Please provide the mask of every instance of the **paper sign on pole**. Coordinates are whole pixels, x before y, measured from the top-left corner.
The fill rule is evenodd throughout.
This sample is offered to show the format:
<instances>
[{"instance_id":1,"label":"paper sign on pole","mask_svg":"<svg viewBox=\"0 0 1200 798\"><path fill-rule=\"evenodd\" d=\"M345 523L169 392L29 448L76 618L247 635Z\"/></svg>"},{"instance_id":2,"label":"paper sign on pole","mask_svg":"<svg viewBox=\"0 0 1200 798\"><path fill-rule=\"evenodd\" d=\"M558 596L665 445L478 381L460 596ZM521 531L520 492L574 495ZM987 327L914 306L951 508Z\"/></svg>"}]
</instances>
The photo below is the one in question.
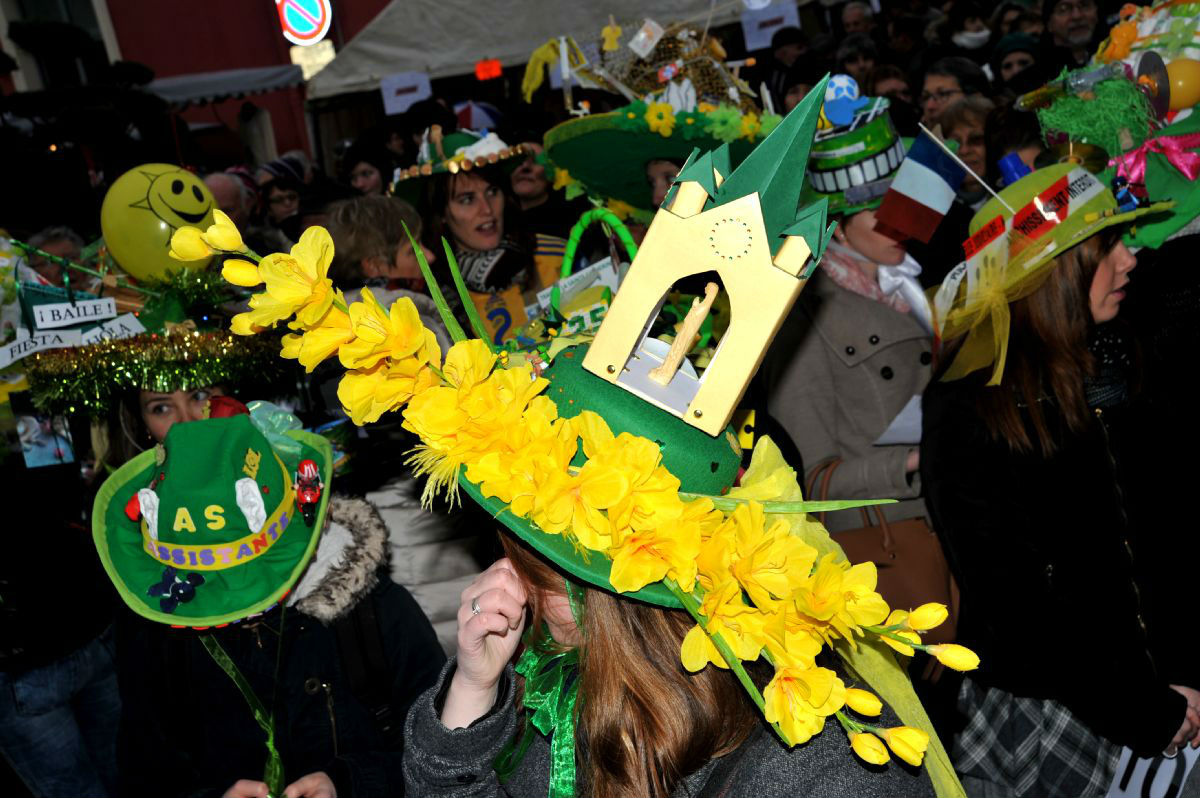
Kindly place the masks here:
<instances>
[{"instance_id":1,"label":"paper sign on pole","mask_svg":"<svg viewBox=\"0 0 1200 798\"><path fill-rule=\"evenodd\" d=\"M52 303L33 306L35 327L40 330L71 326L87 322L97 322L115 317L117 313L114 299L110 297L93 300L78 300L73 303Z\"/></svg>"},{"instance_id":2,"label":"paper sign on pole","mask_svg":"<svg viewBox=\"0 0 1200 798\"><path fill-rule=\"evenodd\" d=\"M785 27L800 27L798 8L794 2L782 2L759 9L744 11L740 16L746 51L750 52L768 48L775 31Z\"/></svg>"},{"instance_id":3,"label":"paper sign on pole","mask_svg":"<svg viewBox=\"0 0 1200 798\"><path fill-rule=\"evenodd\" d=\"M415 102L432 97L430 81L427 73L416 71L389 74L380 81L380 88L383 98L385 113L389 115L401 114L408 110Z\"/></svg>"}]
</instances>

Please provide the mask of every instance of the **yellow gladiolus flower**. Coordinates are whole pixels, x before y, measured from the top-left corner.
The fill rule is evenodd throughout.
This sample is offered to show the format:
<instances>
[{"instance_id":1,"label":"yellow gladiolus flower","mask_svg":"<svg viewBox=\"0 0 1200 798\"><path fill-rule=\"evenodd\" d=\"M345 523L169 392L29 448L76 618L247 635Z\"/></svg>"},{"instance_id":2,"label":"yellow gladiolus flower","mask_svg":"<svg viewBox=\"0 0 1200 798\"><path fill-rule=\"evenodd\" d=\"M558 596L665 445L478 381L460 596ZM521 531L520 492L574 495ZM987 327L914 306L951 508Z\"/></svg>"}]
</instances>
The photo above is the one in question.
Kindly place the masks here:
<instances>
[{"instance_id":1,"label":"yellow gladiolus flower","mask_svg":"<svg viewBox=\"0 0 1200 798\"><path fill-rule=\"evenodd\" d=\"M334 295L331 281L327 275L333 256L333 243L327 231L319 227L311 227L304 232L290 254L274 253L263 258L259 265L259 273L265 284L265 291L250 298L250 311L234 317L233 332L243 334L242 330L268 327L295 314L297 327L307 329L317 324L332 304Z\"/></svg>"},{"instance_id":2,"label":"yellow gladiolus flower","mask_svg":"<svg viewBox=\"0 0 1200 798\"><path fill-rule=\"evenodd\" d=\"M815 621L824 623L854 647L853 633L860 632L860 626L877 624L886 618L889 610L885 602L874 590L877 574L873 563L862 563L852 566L837 560L833 554L827 554L807 582L796 591L796 605L798 610Z\"/></svg>"},{"instance_id":3,"label":"yellow gladiolus flower","mask_svg":"<svg viewBox=\"0 0 1200 798\"><path fill-rule=\"evenodd\" d=\"M450 384L462 390L468 390L486 379L491 372L496 360L496 356L484 341L477 339L469 339L454 344L447 354L443 369L443 373Z\"/></svg>"},{"instance_id":4,"label":"yellow gladiolus flower","mask_svg":"<svg viewBox=\"0 0 1200 798\"><path fill-rule=\"evenodd\" d=\"M253 287L262 283L263 279L259 273L257 265L245 260L237 259L228 259L222 265L222 276L228 283L244 287Z\"/></svg>"},{"instance_id":5,"label":"yellow gladiolus flower","mask_svg":"<svg viewBox=\"0 0 1200 798\"><path fill-rule=\"evenodd\" d=\"M890 612L883 626L892 626L902 624L907 624L909 613L907 610L895 609Z\"/></svg>"},{"instance_id":6,"label":"yellow gladiolus flower","mask_svg":"<svg viewBox=\"0 0 1200 798\"><path fill-rule=\"evenodd\" d=\"M924 631L935 628L943 623L948 617L947 607L943 604L930 602L922 605L911 611L907 619L908 627L916 631Z\"/></svg>"},{"instance_id":7,"label":"yellow gladiolus flower","mask_svg":"<svg viewBox=\"0 0 1200 798\"><path fill-rule=\"evenodd\" d=\"M338 351L340 347L355 339L349 315L332 304L318 324L302 335L288 334L283 337L282 357L296 359L310 372L320 363Z\"/></svg>"},{"instance_id":8,"label":"yellow gladiolus flower","mask_svg":"<svg viewBox=\"0 0 1200 798\"><path fill-rule=\"evenodd\" d=\"M681 662L688 671L697 672L710 663L722 668L728 667L724 659L709 638L707 634L720 634L738 658L749 661L757 658L766 642L765 625L766 618L759 610L743 602L741 588L735 580L729 579L721 585L706 594L700 608L700 613L705 617L708 633L698 625L692 628L686 636L681 649Z\"/></svg>"},{"instance_id":9,"label":"yellow gladiolus flower","mask_svg":"<svg viewBox=\"0 0 1200 798\"><path fill-rule=\"evenodd\" d=\"M887 749L879 738L869 732L860 732L858 733L851 733L850 738L852 749L857 756L866 762L873 765L882 765L887 763L890 759Z\"/></svg>"},{"instance_id":10,"label":"yellow gladiolus flower","mask_svg":"<svg viewBox=\"0 0 1200 798\"><path fill-rule=\"evenodd\" d=\"M867 716L878 716L882 710L882 703L879 698L869 691L856 688L847 688L845 692L845 704L856 713Z\"/></svg>"},{"instance_id":11,"label":"yellow gladiolus flower","mask_svg":"<svg viewBox=\"0 0 1200 798\"><path fill-rule=\"evenodd\" d=\"M767 530L762 506L755 501L737 506L730 518L736 543L736 553L732 563L732 573L758 607L764 608L775 599L790 599L796 588L805 582L817 557L817 551L799 538L791 535L785 522L777 521Z\"/></svg>"},{"instance_id":12,"label":"yellow gladiolus flower","mask_svg":"<svg viewBox=\"0 0 1200 798\"><path fill-rule=\"evenodd\" d=\"M778 724L788 745L805 743L823 728L826 718L844 707L844 685L834 672L825 668L808 668L792 666L778 668L771 681L763 691L765 719L769 722Z\"/></svg>"},{"instance_id":13,"label":"yellow gladiolus flower","mask_svg":"<svg viewBox=\"0 0 1200 798\"><path fill-rule=\"evenodd\" d=\"M228 216L222 211L218 209L213 210L214 223L202 235L203 240L214 249L227 252L241 252L246 248L237 228Z\"/></svg>"},{"instance_id":14,"label":"yellow gladiolus flower","mask_svg":"<svg viewBox=\"0 0 1200 798\"><path fill-rule=\"evenodd\" d=\"M664 137L668 137L672 134L675 123L675 109L668 103L662 102L650 103L644 117L651 132L656 132Z\"/></svg>"},{"instance_id":15,"label":"yellow gladiolus flower","mask_svg":"<svg viewBox=\"0 0 1200 798\"><path fill-rule=\"evenodd\" d=\"M383 414L399 407L416 395L429 391L437 383L437 378L427 364L414 358L408 358L399 362L383 362L370 369L347 371L339 384L337 394L345 410L355 424L360 425L378 420Z\"/></svg>"},{"instance_id":16,"label":"yellow gladiolus flower","mask_svg":"<svg viewBox=\"0 0 1200 798\"><path fill-rule=\"evenodd\" d=\"M534 497L531 518L542 530L552 534L570 534L586 549L602 551L612 545L612 529L609 519L602 511L619 501L629 489L628 481L621 474L592 468L586 475L583 468L577 476L564 472L550 473Z\"/></svg>"},{"instance_id":17,"label":"yellow gladiolus flower","mask_svg":"<svg viewBox=\"0 0 1200 798\"><path fill-rule=\"evenodd\" d=\"M209 245L203 240L202 233L198 228L185 226L177 229L172 235L168 254L171 258L182 261L194 261L203 259L211 256L213 252Z\"/></svg>"},{"instance_id":18,"label":"yellow gladiolus flower","mask_svg":"<svg viewBox=\"0 0 1200 798\"><path fill-rule=\"evenodd\" d=\"M915 652L913 647L897 640L890 636L885 636L881 635L880 638L884 643L899 653L906 656L913 656ZM899 630L888 634L910 641L913 645L919 645L921 641L919 636L916 632Z\"/></svg>"},{"instance_id":19,"label":"yellow gladiolus flower","mask_svg":"<svg viewBox=\"0 0 1200 798\"><path fill-rule=\"evenodd\" d=\"M667 577L671 578L685 591L691 591L696 576L696 558L700 545L699 523L675 520L653 530L631 532L611 551L612 559L610 582L616 592L632 592Z\"/></svg>"},{"instance_id":20,"label":"yellow gladiolus flower","mask_svg":"<svg viewBox=\"0 0 1200 798\"><path fill-rule=\"evenodd\" d=\"M921 766L929 741L929 734L919 729L906 726L901 726L888 729L882 729L881 733L888 746L897 757L914 766Z\"/></svg>"},{"instance_id":21,"label":"yellow gladiolus flower","mask_svg":"<svg viewBox=\"0 0 1200 798\"><path fill-rule=\"evenodd\" d=\"M956 644L942 644L929 647L929 653L933 654L941 664L958 671L967 671L976 669L980 662L978 655L966 647Z\"/></svg>"},{"instance_id":22,"label":"yellow gladiolus flower","mask_svg":"<svg viewBox=\"0 0 1200 798\"><path fill-rule=\"evenodd\" d=\"M371 368L384 358L398 361L414 355L423 347L437 347L435 335L423 326L415 305L409 297L400 297L386 313L368 288L362 288L363 300L349 306L349 317L355 338L339 350L339 359L346 368Z\"/></svg>"}]
</instances>

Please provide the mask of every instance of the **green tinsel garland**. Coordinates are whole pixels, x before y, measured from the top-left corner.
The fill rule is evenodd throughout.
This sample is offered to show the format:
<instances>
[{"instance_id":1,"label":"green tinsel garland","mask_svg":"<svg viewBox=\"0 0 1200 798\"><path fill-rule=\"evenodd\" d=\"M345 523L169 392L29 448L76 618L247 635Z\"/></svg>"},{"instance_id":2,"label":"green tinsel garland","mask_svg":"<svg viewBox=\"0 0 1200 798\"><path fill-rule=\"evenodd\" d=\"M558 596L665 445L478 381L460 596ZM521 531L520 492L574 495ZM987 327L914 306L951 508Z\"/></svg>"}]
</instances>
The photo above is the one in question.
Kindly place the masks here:
<instances>
[{"instance_id":1,"label":"green tinsel garland","mask_svg":"<svg viewBox=\"0 0 1200 798\"><path fill-rule=\"evenodd\" d=\"M1054 134L1065 134L1071 141L1088 143L1101 147L1113 158L1126 150L1121 141L1121 130L1128 130L1134 147L1140 146L1150 133L1152 113L1147 98L1130 80L1105 80L1095 87L1093 99L1070 95L1059 98L1049 107L1036 111L1048 144Z\"/></svg>"}]
</instances>

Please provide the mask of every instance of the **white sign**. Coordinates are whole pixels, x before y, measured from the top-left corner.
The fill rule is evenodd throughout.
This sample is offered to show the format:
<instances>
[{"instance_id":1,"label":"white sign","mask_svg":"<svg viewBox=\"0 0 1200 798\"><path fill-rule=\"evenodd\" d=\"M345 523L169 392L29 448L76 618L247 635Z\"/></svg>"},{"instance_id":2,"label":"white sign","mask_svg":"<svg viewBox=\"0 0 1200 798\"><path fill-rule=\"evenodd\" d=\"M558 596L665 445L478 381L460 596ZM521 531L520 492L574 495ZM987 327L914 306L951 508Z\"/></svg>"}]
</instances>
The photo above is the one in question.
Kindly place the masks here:
<instances>
[{"instance_id":1,"label":"white sign","mask_svg":"<svg viewBox=\"0 0 1200 798\"><path fill-rule=\"evenodd\" d=\"M128 338L145 332L145 328L133 313L128 313L82 333L80 339L80 345L88 345L104 340Z\"/></svg>"},{"instance_id":2,"label":"white sign","mask_svg":"<svg viewBox=\"0 0 1200 798\"><path fill-rule=\"evenodd\" d=\"M1113 781L1107 793L1107 798L1174 798L1180 794L1181 789L1200 756L1200 750L1183 745L1175 757L1169 759L1161 755L1151 758L1137 758L1128 747L1122 748Z\"/></svg>"},{"instance_id":3,"label":"white sign","mask_svg":"<svg viewBox=\"0 0 1200 798\"><path fill-rule=\"evenodd\" d=\"M785 2L770 5L760 9L746 10L740 15L746 51L751 52L768 48L775 32L784 27L800 28L798 8L795 2Z\"/></svg>"},{"instance_id":4,"label":"white sign","mask_svg":"<svg viewBox=\"0 0 1200 798\"><path fill-rule=\"evenodd\" d=\"M646 18L642 26L626 45L643 59L648 57L664 34L664 30L661 25L652 19Z\"/></svg>"},{"instance_id":5,"label":"white sign","mask_svg":"<svg viewBox=\"0 0 1200 798\"><path fill-rule=\"evenodd\" d=\"M380 85L386 115L404 114L414 103L432 96L429 74L417 71L410 71L388 75L381 80Z\"/></svg>"},{"instance_id":6,"label":"white sign","mask_svg":"<svg viewBox=\"0 0 1200 798\"><path fill-rule=\"evenodd\" d=\"M589 287L599 284L608 286L615 294L619 286L620 276L612 267L610 258L606 257L559 280L553 285L538 292L537 299L543 313L548 312L553 289L556 285L560 291L560 307L566 307L573 298Z\"/></svg>"},{"instance_id":7,"label":"white sign","mask_svg":"<svg viewBox=\"0 0 1200 798\"><path fill-rule=\"evenodd\" d=\"M73 347L79 345L81 336L80 332L73 330L62 330L49 332L36 332L27 338L15 341L0 348L0 369L29 355L43 350L56 348Z\"/></svg>"},{"instance_id":8,"label":"white sign","mask_svg":"<svg viewBox=\"0 0 1200 798\"><path fill-rule=\"evenodd\" d=\"M35 327L40 330L65 327L87 322L97 322L117 316L114 298L102 298L94 300L79 300L73 303L53 303L34 306Z\"/></svg>"}]
</instances>

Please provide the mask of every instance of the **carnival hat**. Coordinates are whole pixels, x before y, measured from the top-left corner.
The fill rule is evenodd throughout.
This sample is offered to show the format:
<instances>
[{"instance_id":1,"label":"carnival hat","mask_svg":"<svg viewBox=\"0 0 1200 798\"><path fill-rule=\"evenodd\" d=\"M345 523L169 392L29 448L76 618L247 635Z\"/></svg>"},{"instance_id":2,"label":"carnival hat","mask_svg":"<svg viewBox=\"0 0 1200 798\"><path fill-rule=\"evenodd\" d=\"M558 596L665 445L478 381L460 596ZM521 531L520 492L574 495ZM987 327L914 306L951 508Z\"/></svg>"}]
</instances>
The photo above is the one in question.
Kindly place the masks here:
<instances>
[{"instance_id":1,"label":"carnival hat","mask_svg":"<svg viewBox=\"0 0 1200 798\"><path fill-rule=\"evenodd\" d=\"M102 563L124 601L135 613L154 621L179 627L204 628L228 624L266 611L284 599L303 572L315 549L327 510L332 461L330 445L324 438L307 432L264 425L269 435L245 412L227 417L172 424L163 444L133 458L103 483L93 506L93 538ZM294 483L312 463L323 486L311 524L307 522L298 503Z\"/></svg>"},{"instance_id":2,"label":"carnival hat","mask_svg":"<svg viewBox=\"0 0 1200 798\"><path fill-rule=\"evenodd\" d=\"M834 75L828 83L820 130L812 146L803 202L812 202L822 197L828 198L830 215L848 215L879 207L894 175L904 160L906 149L905 143L898 134L887 111L889 104L887 98L865 98L860 96L857 84L849 75Z\"/></svg>"},{"instance_id":3,"label":"carnival hat","mask_svg":"<svg viewBox=\"0 0 1200 798\"><path fill-rule=\"evenodd\" d=\"M1049 274L1047 267L1054 258L1106 228L1170 209L1175 203L1168 201L1142 204L1130 209L1122 209L1110 189L1087 170L1071 162L1037 169L1001 191L975 214L969 226L970 238L964 243L967 261L952 271L933 295L935 321L942 341L969 335L943 379L954 380L994 363L990 384L999 384L1003 370L1008 338L1008 304L1035 291Z\"/></svg>"},{"instance_id":4,"label":"carnival hat","mask_svg":"<svg viewBox=\"0 0 1200 798\"><path fill-rule=\"evenodd\" d=\"M523 158L531 153L523 144L509 146L493 132L483 133L462 129L443 135L440 125L434 125L425 133L416 165L403 169L397 169L389 189L392 194L417 204L423 178L441 174L456 174L502 162L507 171L515 170Z\"/></svg>"}]
</instances>

